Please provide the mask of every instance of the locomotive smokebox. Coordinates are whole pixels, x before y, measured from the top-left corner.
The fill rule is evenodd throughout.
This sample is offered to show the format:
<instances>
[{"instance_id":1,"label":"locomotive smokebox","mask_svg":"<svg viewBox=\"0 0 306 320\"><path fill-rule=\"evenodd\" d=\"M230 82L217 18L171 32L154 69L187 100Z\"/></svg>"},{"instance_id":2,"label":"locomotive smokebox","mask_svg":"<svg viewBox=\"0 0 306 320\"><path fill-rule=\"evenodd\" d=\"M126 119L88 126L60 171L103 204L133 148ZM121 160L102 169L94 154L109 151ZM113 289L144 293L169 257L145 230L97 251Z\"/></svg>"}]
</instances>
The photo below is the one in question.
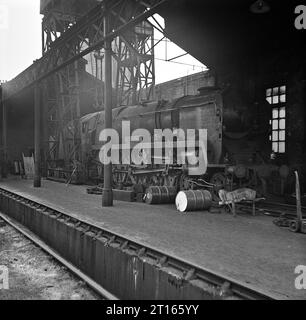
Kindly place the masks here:
<instances>
[{"instance_id":1,"label":"locomotive smokebox","mask_svg":"<svg viewBox=\"0 0 306 320\"><path fill-rule=\"evenodd\" d=\"M224 128L225 133L243 133L248 132L251 126L251 119L243 114L238 110L232 109L228 109L224 108L223 112Z\"/></svg>"}]
</instances>

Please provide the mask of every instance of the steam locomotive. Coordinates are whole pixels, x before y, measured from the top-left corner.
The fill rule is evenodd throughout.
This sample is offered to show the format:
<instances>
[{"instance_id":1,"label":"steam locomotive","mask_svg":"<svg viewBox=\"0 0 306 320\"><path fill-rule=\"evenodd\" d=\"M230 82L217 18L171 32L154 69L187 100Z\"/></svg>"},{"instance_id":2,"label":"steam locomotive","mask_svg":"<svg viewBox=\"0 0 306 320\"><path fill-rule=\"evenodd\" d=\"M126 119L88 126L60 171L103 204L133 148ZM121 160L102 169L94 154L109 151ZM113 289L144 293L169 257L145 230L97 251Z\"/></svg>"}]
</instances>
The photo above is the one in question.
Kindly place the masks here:
<instances>
[{"instance_id":1,"label":"steam locomotive","mask_svg":"<svg viewBox=\"0 0 306 320\"><path fill-rule=\"evenodd\" d=\"M147 102L137 105L113 109L113 127L117 132L121 132L122 121L130 121L131 131L141 128L147 129L153 136L155 129L173 129L179 128L185 131L189 129L207 129L207 145L208 169L203 176L189 176L188 171L188 165L181 165L174 163L170 165L163 160L163 164L137 165L113 165L113 172L114 188L133 188L140 193L149 186L168 186L175 187L179 190L184 190L202 188L209 188L216 197L220 189L231 190L238 187L244 187L253 188L263 195L266 191L267 180L275 168L267 163L265 159L260 155L263 140L258 133L253 139L245 116L235 110L224 107L222 93L218 88L204 88L199 90L199 94L194 96L187 96L171 101L163 101ZM82 150L81 161L87 179L97 182L103 182L103 166L98 157L103 143L99 141L100 132L105 128L104 119L104 110L93 114L89 114L80 119L81 142Z\"/></svg>"}]
</instances>

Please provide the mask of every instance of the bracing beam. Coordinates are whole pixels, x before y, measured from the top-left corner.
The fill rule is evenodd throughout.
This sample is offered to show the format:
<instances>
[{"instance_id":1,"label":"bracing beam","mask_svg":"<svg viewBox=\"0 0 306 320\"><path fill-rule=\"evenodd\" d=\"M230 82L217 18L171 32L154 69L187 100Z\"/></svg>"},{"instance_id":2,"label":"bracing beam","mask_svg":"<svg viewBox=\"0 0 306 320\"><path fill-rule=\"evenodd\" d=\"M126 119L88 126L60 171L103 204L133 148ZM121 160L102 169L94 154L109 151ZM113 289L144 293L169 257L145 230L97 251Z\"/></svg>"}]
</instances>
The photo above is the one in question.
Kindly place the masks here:
<instances>
[{"instance_id":1,"label":"bracing beam","mask_svg":"<svg viewBox=\"0 0 306 320\"><path fill-rule=\"evenodd\" d=\"M138 103L141 99L148 100L153 98L152 94L155 83L154 56L154 29L146 20L132 30L115 39L113 51L113 55L117 63L117 77L116 81L117 99L117 105L128 105Z\"/></svg>"}]
</instances>

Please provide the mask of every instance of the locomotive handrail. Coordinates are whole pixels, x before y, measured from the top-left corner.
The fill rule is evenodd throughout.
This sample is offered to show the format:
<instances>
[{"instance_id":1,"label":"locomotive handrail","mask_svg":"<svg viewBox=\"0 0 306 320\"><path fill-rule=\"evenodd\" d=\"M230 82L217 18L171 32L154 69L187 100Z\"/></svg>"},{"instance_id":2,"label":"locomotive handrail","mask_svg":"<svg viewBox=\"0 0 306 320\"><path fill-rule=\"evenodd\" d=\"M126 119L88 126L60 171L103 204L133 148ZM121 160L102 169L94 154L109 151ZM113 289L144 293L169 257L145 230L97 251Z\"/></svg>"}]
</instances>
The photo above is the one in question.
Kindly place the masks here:
<instances>
[{"instance_id":1,"label":"locomotive handrail","mask_svg":"<svg viewBox=\"0 0 306 320\"><path fill-rule=\"evenodd\" d=\"M165 113L178 110L176 109L178 108L170 108L172 109L167 109L155 111L153 111L145 113L138 114L137 116L143 116L141 117L148 115L152 115L158 113ZM212 102L209 102L197 104L192 105L184 106L179 107L179 109L183 109L199 107L207 105L212 104L216 105L215 101L210 101Z\"/></svg>"}]
</instances>

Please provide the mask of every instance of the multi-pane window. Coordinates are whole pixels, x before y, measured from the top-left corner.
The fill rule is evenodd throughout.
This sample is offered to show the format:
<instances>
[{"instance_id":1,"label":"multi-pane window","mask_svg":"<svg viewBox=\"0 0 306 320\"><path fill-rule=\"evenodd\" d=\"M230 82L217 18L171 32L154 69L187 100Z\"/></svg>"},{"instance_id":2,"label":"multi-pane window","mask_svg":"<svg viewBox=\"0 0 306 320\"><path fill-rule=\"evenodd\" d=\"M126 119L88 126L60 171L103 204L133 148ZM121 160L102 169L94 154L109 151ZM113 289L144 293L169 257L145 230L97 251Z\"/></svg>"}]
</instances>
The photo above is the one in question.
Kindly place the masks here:
<instances>
[{"instance_id":1,"label":"multi-pane window","mask_svg":"<svg viewBox=\"0 0 306 320\"><path fill-rule=\"evenodd\" d=\"M272 107L272 119L270 122L272 133L270 137L270 141L272 142L272 150L276 153L286 153L286 100L287 102L286 86L281 86L279 87L270 88L266 90L266 98L268 102Z\"/></svg>"}]
</instances>

